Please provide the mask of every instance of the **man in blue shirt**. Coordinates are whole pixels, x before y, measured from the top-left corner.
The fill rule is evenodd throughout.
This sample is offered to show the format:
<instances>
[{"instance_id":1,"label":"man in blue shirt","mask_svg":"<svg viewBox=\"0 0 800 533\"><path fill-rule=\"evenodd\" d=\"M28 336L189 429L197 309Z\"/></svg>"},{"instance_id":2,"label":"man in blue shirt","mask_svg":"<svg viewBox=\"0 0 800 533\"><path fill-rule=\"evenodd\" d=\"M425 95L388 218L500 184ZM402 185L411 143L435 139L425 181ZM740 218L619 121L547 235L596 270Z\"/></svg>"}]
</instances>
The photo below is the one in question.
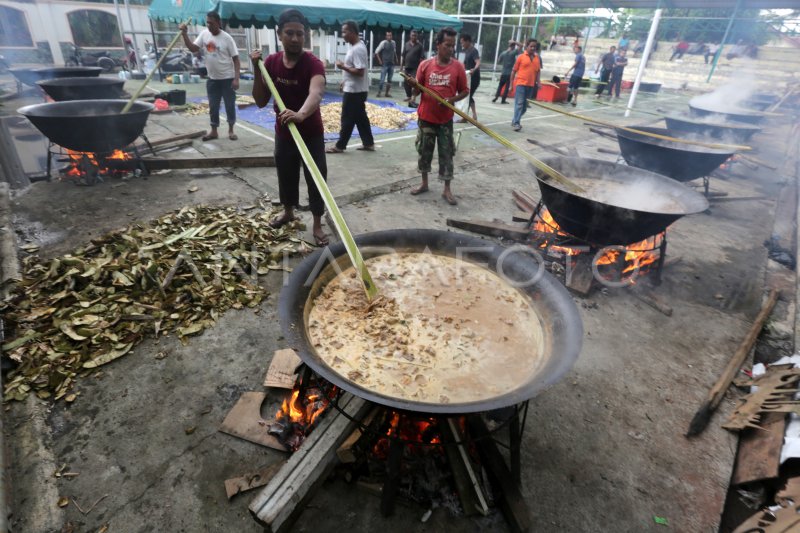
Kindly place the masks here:
<instances>
[{"instance_id":1,"label":"man in blue shirt","mask_svg":"<svg viewBox=\"0 0 800 533\"><path fill-rule=\"evenodd\" d=\"M574 107L577 103L578 93L583 76L585 72L585 67L586 61L581 46L574 46L573 49L576 55L574 64L570 68L565 75L566 78L572 70L572 76L569 78L568 99Z\"/></svg>"}]
</instances>

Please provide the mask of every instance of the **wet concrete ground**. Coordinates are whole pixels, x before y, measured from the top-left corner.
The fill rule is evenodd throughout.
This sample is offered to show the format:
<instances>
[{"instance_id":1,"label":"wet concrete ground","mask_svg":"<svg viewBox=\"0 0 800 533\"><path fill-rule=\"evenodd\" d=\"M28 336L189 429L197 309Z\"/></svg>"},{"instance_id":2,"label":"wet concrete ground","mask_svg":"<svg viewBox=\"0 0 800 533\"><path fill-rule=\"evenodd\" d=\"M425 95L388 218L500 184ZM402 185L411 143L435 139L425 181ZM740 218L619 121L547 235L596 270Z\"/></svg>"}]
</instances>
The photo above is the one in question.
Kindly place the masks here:
<instances>
[{"instance_id":1,"label":"wet concrete ground","mask_svg":"<svg viewBox=\"0 0 800 533\"><path fill-rule=\"evenodd\" d=\"M690 419L739 342L761 304L767 260L763 242L772 232L775 205L786 185L798 176L739 167L733 176L712 180L712 189L734 196L768 196L763 200L717 203L707 212L679 220L670 228L668 256L682 259L665 271L663 284L655 292L675 310L670 318L647 306L625 289L597 291L587 298L575 297L585 328L584 349L575 367L561 382L533 400L522 447L522 485L535 531L662 531L653 517L665 517L675 531L713 531L718 525L736 451L736 437L719 428L720 414L701 437L689 441L683 437ZM10 453L13 524L18 531L56 531L69 522L79 531L96 531L107 523L110 531L260 531L246 509L256 491L227 502L222 481L281 460L285 455L217 432L217 427L243 391L259 391L273 350L284 348L275 309L282 279L272 274L262 280L271 293L259 312L231 311L216 326L183 346L173 338L144 342L130 354L76 384L81 398L71 406L33 401L9 406L4 424ZM460 204L453 208L440 199L437 182L426 196L410 197L407 187L418 179L412 135L406 133L381 135L376 153L354 151L328 157L330 184L354 233L394 228L444 228L447 217L512 220L511 190L522 189L539 198L537 187L525 162L472 127L463 128L452 186ZM60 182L38 183L12 200L13 215L19 241L39 243L45 256L65 253L97 235L136 221L146 221L188 204L249 204L262 194L277 195L275 169L227 169L215 171L173 171L146 179L112 180L88 188ZM378 499L338 479L325 483L300 516L295 531L502 531L507 528L499 512L478 520L452 516L438 508L427 523L419 522L425 508L400 506L393 518L381 518ZM574 146L581 156L614 160L614 156L596 152L598 147L614 149L617 143L593 135L580 121L535 108L528 110L521 134L510 131L510 106L491 105L488 85L478 94L479 118L533 154L549 155L525 141L529 137L558 146ZM223 139L186 148L182 156L271 153L270 132L245 124L236 143ZM759 159L777 162L787 153L789 118L777 118L754 141ZM205 116L153 115L147 133L153 139L204 128ZM644 109L683 109L686 94L642 95ZM583 97L577 111L620 123L622 112ZM103 496L94 509L84 515L73 503L62 509L55 505L60 495L75 499L84 511ZM81 475L67 480L51 475L64 464ZM627 124L652 122L656 117L641 115ZM727 399L719 411L729 413L734 402ZM783 307L784 320L791 321L793 310Z\"/></svg>"}]
</instances>

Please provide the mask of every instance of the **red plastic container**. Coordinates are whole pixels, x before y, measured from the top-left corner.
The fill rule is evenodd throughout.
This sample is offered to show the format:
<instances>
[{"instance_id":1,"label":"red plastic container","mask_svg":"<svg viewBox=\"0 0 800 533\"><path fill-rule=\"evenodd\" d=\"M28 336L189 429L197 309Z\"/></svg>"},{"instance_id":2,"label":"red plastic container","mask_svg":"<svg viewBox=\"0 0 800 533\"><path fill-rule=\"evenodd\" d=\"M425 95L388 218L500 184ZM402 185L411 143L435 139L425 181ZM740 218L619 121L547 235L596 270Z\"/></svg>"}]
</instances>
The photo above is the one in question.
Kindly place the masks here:
<instances>
[{"instance_id":1,"label":"red plastic container","mask_svg":"<svg viewBox=\"0 0 800 533\"><path fill-rule=\"evenodd\" d=\"M561 81L557 87L552 84L542 84L539 88L536 100L546 102L565 102L567 99L568 89L569 83Z\"/></svg>"}]
</instances>

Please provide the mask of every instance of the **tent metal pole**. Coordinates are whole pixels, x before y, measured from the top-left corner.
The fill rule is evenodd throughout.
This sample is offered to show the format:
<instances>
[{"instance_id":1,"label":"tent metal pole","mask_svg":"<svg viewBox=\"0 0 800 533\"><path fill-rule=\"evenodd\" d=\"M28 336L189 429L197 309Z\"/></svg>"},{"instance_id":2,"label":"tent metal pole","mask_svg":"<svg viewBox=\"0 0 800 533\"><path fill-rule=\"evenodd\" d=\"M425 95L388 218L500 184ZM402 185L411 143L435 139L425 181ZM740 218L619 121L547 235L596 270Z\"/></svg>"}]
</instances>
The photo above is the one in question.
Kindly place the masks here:
<instances>
[{"instance_id":1,"label":"tent metal pole","mask_svg":"<svg viewBox=\"0 0 800 533\"><path fill-rule=\"evenodd\" d=\"M635 103L636 98L645 69L652 49L662 12L662 8L658 8L655 12L642 56L639 65L634 83L624 117L629 117Z\"/></svg>"},{"instance_id":2,"label":"tent metal pole","mask_svg":"<svg viewBox=\"0 0 800 533\"><path fill-rule=\"evenodd\" d=\"M500 51L500 44L502 40L503 23L507 0L503 0L501 11L500 26L498 30L498 34L494 59L494 65L492 77L492 82L494 83L496 79L496 75L497 65L498 60Z\"/></svg>"},{"instance_id":3,"label":"tent metal pole","mask_svg":"<svg viewBox=\"0 0 800 533\"><path fill-rule=\"evenodd\" d=\"M430 32L429 45L428 56L431 57L432 55L434 37L434 33L433 28ZM436 0L433 0L432 4L432 8L435 12L436 8ZM458 9L460 15L461 4L461 0L459 0Z\"/></svg>"},{"instance_id":4,"label":"tent metal pole","mask_svg":"<svg viewBox=\"0 0 800 533\"><path fill-rule=\"evenodd\" d=\"M538 38L538 33L539 17L541 10L541 0L537 0L536 20L533 32L533 38Z\"/></svg>"},{"instance_id":5,"label":"tent metal pole","mask_svg":"<svg viewBox=\"0 0 800 533\"><path fill-rule=\"evenodd\" d=\"M484 13L486 0L481 0L481 9L480 14L478 31L477 38L475 42L476 46L480 44L481 40Z\"/></svg>"},{"instance_id":6,"label":"tent metal pole","mask_svg":"<svg viewBox=\"0 0 800 533\"><path fill-rule=\"evenodd\" d=\"M714 73L725 44L729 36L731 28L741 6L742 0L738 0L729 20L724 34L717 51L713 59L711 68L707 78L707 83L709 83Z\"/></svg>"},{"instance_id":7,"label":"tent metal pole","mask_svg":"<svg viewBox=\"0 0 800 533\"><path fill-rule=\"evenodd\" d=\"M152 19L149 19L150 21L151 34L153 39L153 52L157 62L159 57L158 50L158 46L157 39L154 28ZM163 71L161 70L161 66L159 63L158 67L159 81L163 82L164 77L163 76ZM142 72L144 72L144 66L142 63L141 68Z\"/></svg>"},{"instance_id":8,"label":"tent metal pole","mask_svg":"<svg viewBox=\"0 0 800 533\"><path fill-rule=\"evenodd\" d=\"M522 41L522 19L523 21L522 15L524 14L525 10L525 1L527 0L522 0L521 4L520 15L518 22L516 40L518 41Z\"/></svg>"},{"instance_id":9,"label":"tent metal pole","mask_svg":"<svg viewBox=\"0 0 800 533\"><path fill-rule=\"evenodd\" d=\"M117 22L117 26L119 33L123 49L125 49L127 54L127 48L125 44L124 32L122 25L122 18L121 14L118 0L114 0L114 4L116 12ZM137 54L137 64L141 66L141 63L138 63L139 58Z\"/></svg>"},{"instance_id":10,"label":"tent metal pole","mask_svg":"<svg viewBox=\"0 0 800 533\"><path fill-rule=\"evenodd\" d=\"M588 53L588 45L591 35L591 33L595 16L596 7L597 3L597 0L595 0L591 15L589 21L586 38L583 45L583 49L584 53Z\"/></svg>"}]
</instances>

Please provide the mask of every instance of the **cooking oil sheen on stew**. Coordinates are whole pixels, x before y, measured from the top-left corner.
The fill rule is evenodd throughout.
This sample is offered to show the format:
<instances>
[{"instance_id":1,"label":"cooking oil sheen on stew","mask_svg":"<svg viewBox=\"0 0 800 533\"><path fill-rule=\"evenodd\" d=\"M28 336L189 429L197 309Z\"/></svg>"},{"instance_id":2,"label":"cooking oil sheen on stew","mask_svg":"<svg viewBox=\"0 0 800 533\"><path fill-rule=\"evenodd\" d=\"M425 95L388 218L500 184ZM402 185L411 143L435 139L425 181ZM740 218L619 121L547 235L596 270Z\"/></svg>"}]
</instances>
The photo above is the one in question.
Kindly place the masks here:
<instances>
[{"instance_id":1,"label":"cooking oil sheen on stew","mask_svg":"<svg viewBox=\"0 0 800 533\"><path fill-rule=\"evenodd\" d=\"M459 259L427 253L407 253L380 256L367 260L367 266L380 291L380 297L369 304L352 267L335 277L315 300L308 316L307 330L312 344L318 355L337 372L370 391L390 397L425 403L458 403L487 400L527 384L542 363L543 337L540 319L530 304L529 297L488 269Z\"/></svg>"}]
</instances>

